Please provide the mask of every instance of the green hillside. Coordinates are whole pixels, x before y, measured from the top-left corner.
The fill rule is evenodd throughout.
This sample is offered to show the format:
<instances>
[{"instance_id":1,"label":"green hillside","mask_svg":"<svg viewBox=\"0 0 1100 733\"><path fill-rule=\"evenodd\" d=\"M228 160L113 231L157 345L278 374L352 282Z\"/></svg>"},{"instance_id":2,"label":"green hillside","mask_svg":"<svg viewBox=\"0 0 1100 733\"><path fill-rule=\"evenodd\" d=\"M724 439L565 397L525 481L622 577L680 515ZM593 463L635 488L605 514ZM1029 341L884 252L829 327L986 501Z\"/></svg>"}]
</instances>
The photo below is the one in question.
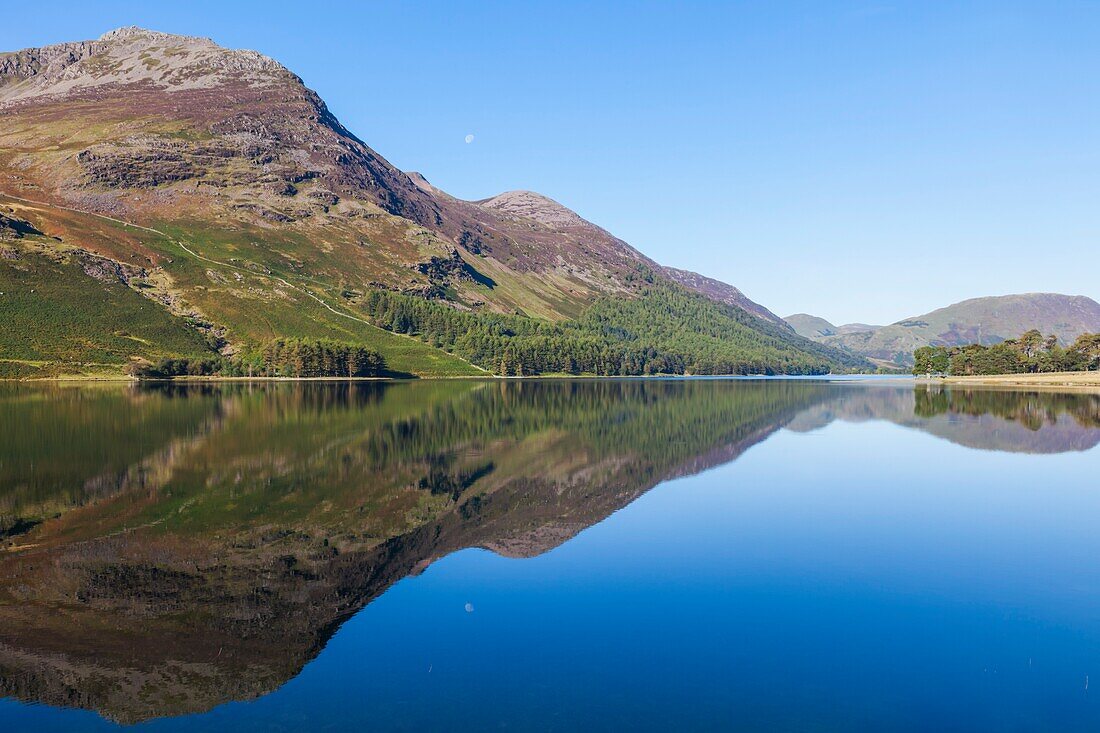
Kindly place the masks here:
<instances>
[{"instance_id":1,"label":"green hillside","mask_svg":"<svg viewBox=\"0 0 1100 733\"><path fill-rule=\"evenodd\" d=\"M93 277L82 271L80 262L115 263L74 245L34 234L6 245L9 291L20 295L0 302L0 313L10 316L0 337L0 356L7 377L54 376L60 374L119 374L130 360L203 357L253 353L276 338L328 339L365 346L381 355L390 374L419 376L528 375L563 373L614 375L669 374L807 374L866 369L866 361L799 337L784 327L663 280L644 265L636 269L637 294L599 298L576 319L554 322L539 318L458 309L442 302L380 289L349 290L327 278L302 273L273 247L245 246L244 238L206 238L201 230L171 229L174 238L94 216L38 207L34 223L45 231L76 231L81 242L91 241L100 251L120 244L147 252L163 264L149 269L118 264L123 276Z\"/></svg>"},{"instance_id":2,"label":"green hillside","mask_svg":"<svg viewBox=\"0 0 1100 733\"><path fill-rule=\"evenodd\" d=\"M156 362L165 358L216 357L219 344L232 343L240 350L253 350L276 338L288 336L333 340L364 345L382 356L391 373L420 376L473 376L485 373L460 358L373 326L342 307L336 286L323 287L290 271L284 279L302 284L290 287L279 281L283 274L269 266L209 262L190 255L177 244L152 232L143 232L141 246L164 257L164 264L126 282L116 277L96 279L83 271L80 258L89 256L85 250L43 236L29 236L2 245L6 256L0 260L0 376L21 378L67 375L119 375L132 358ZM134 231L116 222L68 213L70 227L74 220L83 241L89 232L121 242ZM44 211L47 231L60 225L48 216L59 213ZM315 289L320 300L333 303L332 311L310 295ZM193 316L174 314L164 302L173 302L176 311Z\"/></svg>"},{"instance_id":3,"label":"green hillside","mask_svg":"<svg viewBox=\"0 0 1100 733\"><path fill-rule=\"evenodd\" d=\"M836 327L826 319L808 314L794 314L783 318L800 336L813 339L833 335L837 332Z\"/></svg>"},{"instance_id":4,"label":"green hillside","mask_svg":"<svg viewBox=\"0 0 1100 733\"><path fill-rule=\"evenodd\" d=\"M209 352L209 346L199 331L119 281L103 281L86 274L76 262L58 262L39 255L8 248L6 257L0 259L0 336L0 376L46 376L66 372L84 373L117 372L134 356L152 360L168 356L198 356Z\"/></svg>"},{"instance_id":5,"label":"green hillside","mask_svg":"<svg viewBox=\"0 0 1100 733\"><path fill-rule=\"evenodd\" d=\"M509 191L481 200L462 200L395 166L338 123L322 99L288 69L254 52L223 48L210 40L127 27L93 41L9 52L0 72L0 196L3 236L31 243L50 257L100 258L123 270L112 287L129 288L132 307L117 306L101 293L106 284L84 283L70 293L56 287L51 306L76 315L57 333L42 331L43 340L58 339L56 351L28 350L13 326L0 333L0 358L21 359L33 353L64 371L83 371L73 359L119 371L130 358L186 357L203 345L230 372L276 338L332 342L377 353L392 373L423 376L501 374L816 373L867 364L799 338L769 311L732 286L697 274L663 267L622 240L550 198L532 191ZM130 347L123 332L131 311L157 309L172 336L141 338Z\"/></svg>"}]
</instances>

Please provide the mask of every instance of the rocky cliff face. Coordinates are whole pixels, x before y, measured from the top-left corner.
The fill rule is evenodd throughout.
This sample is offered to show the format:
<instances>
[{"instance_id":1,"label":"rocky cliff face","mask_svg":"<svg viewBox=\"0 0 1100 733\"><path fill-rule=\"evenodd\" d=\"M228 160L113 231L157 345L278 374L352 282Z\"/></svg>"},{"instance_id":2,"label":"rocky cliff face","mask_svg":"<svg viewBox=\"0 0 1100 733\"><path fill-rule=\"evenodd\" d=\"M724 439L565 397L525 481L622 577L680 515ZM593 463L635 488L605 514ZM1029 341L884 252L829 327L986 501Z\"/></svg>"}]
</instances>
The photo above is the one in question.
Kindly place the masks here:
<instances>
[{"instance_id":1,"label":"rocky cliff face","mask_svg":"<svg viewBox=\"0 0 1100 733\"><path fill-rule=\"evenodd\" d=\"M0 100L8 102L83 92L115 84L151 86L166 91L212 88L241 81L256 87L275 86L294 76L277 62L254 51L222 49L209 39L166 34L128 26L109 32L94 41L85 41L28 49L0 56L0 77L6 77L0 91Z\"/></svg>"},{"instance_id":2,"label":"rocky cliff face","mask_svg":"<svg viewBox=\"0 0 1100 733\"><path fill-rule=\"evenodd\" d=\"M29 234L42 234L33 225L26 221L13 215L8 215L0 212L0 240L7 239L16 239L21 238Z\"/></svg>"}]
</instances>

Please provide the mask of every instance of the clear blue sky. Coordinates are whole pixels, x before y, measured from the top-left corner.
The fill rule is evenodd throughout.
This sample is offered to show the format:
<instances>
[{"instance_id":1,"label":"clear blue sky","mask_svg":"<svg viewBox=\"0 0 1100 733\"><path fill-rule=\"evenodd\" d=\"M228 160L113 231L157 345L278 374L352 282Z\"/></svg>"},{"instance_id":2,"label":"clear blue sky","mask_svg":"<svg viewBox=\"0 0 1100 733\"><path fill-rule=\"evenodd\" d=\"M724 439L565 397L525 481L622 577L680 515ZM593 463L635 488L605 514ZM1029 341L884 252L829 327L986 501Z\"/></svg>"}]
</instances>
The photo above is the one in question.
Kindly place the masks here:
<instances>
[{"instance_id":1,"label":"clear blue sky","mask_svg":"<svg viewBox=\"0 0 1100 733\"><path fill-rule=\"evenodd\" d=\"M479 198L516 187L537 190L559 200L666 264L694 269L732 283L781 315L803 310L835 321L889 322L971 296L1042 290L1100 296L1100 3L757 2L650 4L432 2L332 3L316 1L291 3L13 3L2 12L0 49L90 38L121 24L210 37L226 46L257 49L282 61L322 95L348 128L403 170L420 170L435 184L462 198Z\"/></svg>"}]
</instances>

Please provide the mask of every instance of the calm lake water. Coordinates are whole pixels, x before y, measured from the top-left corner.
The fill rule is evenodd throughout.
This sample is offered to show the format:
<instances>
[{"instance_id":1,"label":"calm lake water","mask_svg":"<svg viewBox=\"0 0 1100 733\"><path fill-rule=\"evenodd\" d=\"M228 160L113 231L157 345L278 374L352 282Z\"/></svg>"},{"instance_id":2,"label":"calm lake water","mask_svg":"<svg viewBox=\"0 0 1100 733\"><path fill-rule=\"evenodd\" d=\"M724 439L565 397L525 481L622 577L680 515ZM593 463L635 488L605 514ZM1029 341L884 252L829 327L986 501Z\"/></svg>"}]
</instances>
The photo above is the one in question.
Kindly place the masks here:
<instances>
[{"instance_id":1,"label":"calm lake water","mask_svg":"<svg viewBox=\"0 0 1100 733\"><path fill-rule=\"evenodd\" d=\"M824 730L1097 730L1100 715L1100 396L929 388L891 381L604 380L182 386L0 386L0 731L101 731L129 725L149 731Z\"/></svg>"}]
</instances>

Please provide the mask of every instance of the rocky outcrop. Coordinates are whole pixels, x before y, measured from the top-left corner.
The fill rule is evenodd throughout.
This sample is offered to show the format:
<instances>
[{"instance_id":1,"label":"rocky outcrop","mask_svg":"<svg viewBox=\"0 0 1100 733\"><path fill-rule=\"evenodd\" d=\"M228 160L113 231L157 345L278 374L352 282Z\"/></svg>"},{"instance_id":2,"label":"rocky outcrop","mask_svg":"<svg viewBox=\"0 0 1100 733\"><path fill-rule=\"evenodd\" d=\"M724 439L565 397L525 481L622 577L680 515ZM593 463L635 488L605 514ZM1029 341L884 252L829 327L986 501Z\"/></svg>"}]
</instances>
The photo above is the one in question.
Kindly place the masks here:
<instances>
[{"instance_id":1,"label":"rocky outcrop","mask_svg":"<svg viewBox=\"0 0 1100 733\"><path fill-rule=\"evenodd\" d=\"M0 213L0 240L5 239L19 239L26 235L41 235L42 233L30 223L17 217Z\"/></svg>"},{"instance_id":2,"label":"rocky outcrop","mask_svg":"<svg viewBox=\"0 0 1100 733\"><path fill-rule=\"evenodd\" d=\"M117 282L128 286L137 278L144 278L148 276L148 272L143 268L127 265L108 258L102 257L88 251L79 249L72 251L72 254L79 263L82 269L87 275L103 282Z\"/></svg>"},{"instance_id":3,"label":"rocky outcrop","mask_svg":"<svg viewBox=\"0 0 1100 733\"><path fill-rule=\"evenodd\" d=\"M531 191L520 190L505 192L494 197L477 202L480 206L499 211L508 216L528 219L553 229L564 229L574 227L589 227L593 225L568 208L548 197Z\"/></svg>"},{"instance_id":4,"label":"rocky outcrop","mask_svg":"<svg viewBox=\"0 0 1100 733\"><path fill-rule=\"evenodd\" d=\"M428 261L419 263L415 267L418 273L425 274L432 283L448 284L460 281L477 282L487 285L491 287L495 285L492 280L484 276L464 260L455 248L450 248L447 256L433 256Z\"/></svg>"},{"instance_id":5,"label":"rocky outcrop","mask_svg":"<svg viewBox=\"0 0 1100 733\"><path fill-rule=\"evenodd\" d=\"M63 78L67 69L77 63L92 56L104 48L103 42L83 41L82 42L64 43L41 48L32 48L10 53L0 54L0 80L9 83L32 78L55 79Z\"/></svg>"},{"instance_id":6,"label":"rocky outcrop","mask_svg":"<svg viewBox=\"0 0 1100 733\"><path fill-rule=\"evenodd\" d=\"M145 85L168 91L212 88L234 82L242 82L255 86L270 86L288 78L298 79L276 61L254 51L223 49L209 39L168 34L128 26L108 32L97 40L65 43L38 48L30 48L0 56L0 105L41 97L93 92L110 85Z\"/></svg>"},{"instance_id":7,"label":"rocky outcrop","mask_svg":"<svg viewBox=\"0 0 1100 733\"><path fill-rule=\"evenodd\" d=\"M160 145L142 149L84 150L76 156L90 183L117 188L148 188L171 182L181 181L197 177L202 172L182 153L164 149Z\"/></svg>"}]
</instances>

